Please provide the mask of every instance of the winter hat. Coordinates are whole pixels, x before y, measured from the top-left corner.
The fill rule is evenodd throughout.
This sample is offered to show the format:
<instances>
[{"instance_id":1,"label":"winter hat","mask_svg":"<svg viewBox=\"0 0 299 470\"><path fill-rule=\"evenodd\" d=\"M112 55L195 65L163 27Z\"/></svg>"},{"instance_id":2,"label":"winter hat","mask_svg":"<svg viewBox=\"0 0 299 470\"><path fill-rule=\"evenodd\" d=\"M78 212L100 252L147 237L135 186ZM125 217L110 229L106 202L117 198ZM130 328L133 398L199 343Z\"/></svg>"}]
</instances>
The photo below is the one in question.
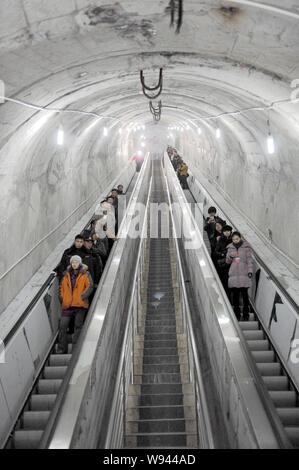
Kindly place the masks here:
<instances>
[{"instance_id":1,"label":"winter hat","mask_svg":"<svg viewBox=\"0 0 299 470\"><path fill-rule=\"evenodd\" d=\"M78 265L82 265L82 260L80 256L76 255L75 255L73 256L72 256L70 260L70 264L72 264L73 261L76 261L80 264Z\"/></svg>"},{"instance_id":2,"label":"winter hat","mask_svg":"<svg viewBox=\"0 0 299 470\"><path fill-rule=\"evenodd\" d=\"M223 232L228 231L232 232L232 227L228 225L224 225L223 228Z\"/></svg>"}]
</instances>

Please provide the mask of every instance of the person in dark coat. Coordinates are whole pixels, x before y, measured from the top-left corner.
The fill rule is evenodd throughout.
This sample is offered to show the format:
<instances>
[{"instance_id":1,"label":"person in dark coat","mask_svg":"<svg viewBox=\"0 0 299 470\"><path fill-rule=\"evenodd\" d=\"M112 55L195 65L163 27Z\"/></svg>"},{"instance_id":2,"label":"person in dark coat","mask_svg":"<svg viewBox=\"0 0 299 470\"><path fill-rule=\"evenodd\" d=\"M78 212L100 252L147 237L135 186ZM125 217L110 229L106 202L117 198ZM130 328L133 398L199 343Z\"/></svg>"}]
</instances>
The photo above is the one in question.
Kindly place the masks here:
<instances>
[{"instance_id":1,"label":"person in dark coat","mask_svg":"<svg viewBox=\"0 0 299 470\"><path fill-rule=\"evenodd\" d=\"M216 215L217 209L212 206L208 209L208 214L210 215L206 218L205 223L204 229L207 233L209 240L214 236L216 222L225 223L221 218Z\"/></svg>"},{"instance_id":2,"label":"person in dark coat","mask_svg":"<svg viewBox=\"0 0 299 470\"><path fill-rule=\"evenodd\" d=\"M84 245L86 253L83 259L84 264L85 264L89 267L90 265L89 271L94 283L95 287L97 287L99 281L103 270L103 265L101 259L92 249L93 244L93 240L91 237L87 237L84 241Z\"/></svg>"},{"instance_id":3,"label":"person in dark coat","mask_svg":"<svg viewBox=\"0 0 299 470\"><path fill-rule=\"evenodd\" d=\"M210 239L211 252L211 256L214 263L215 264L216 264L215 253L216 246L218 241L219 241L223 234L223 228L225 225L226 224L222 221L217 221L215 224L215 229Z\"/></svg>"},{"instance_id":4,"label":"person in dark coat","mask_svg":"<svg viewBox=\"0 0 299 470\"><path fill-rule=\"evenodd\" d=\"M233 308L237 318L240 319L240 310L239 299L241 294L243 298L243 319L248 321L249 315L249 307L248 288L251 287L251 280L253 273L253 263L251 247L245 240L242 240L240 232L233 232L232 237L232 243L227 246L226 262L230 267L229 272L228 287L232 290L233 300Z\"/></svg>"},{"instance_id":5,"label":"person in dark coat","mask_svg":"<svg viewBox=\"0 0 299 470\"><path fill-rule=\"evenodd\" d=\"M115 233L117 236L119 224L118 221L118 197L119 195L117 189L112 189L111 192L111 197L113 197L114 198L113 205L115 212Z\"/></svg>"},{"instance_id":6,"label":"person in dark coat","mask_svg":"<svg viewBox=\"0 0 299 470\"><path fill-rule=\"evenodd\" d=\"M75 238L73 245L69 248L65 250L62 256L61 260L56 269L60 282L67 268L70 264L70 260L72 256L78 256L82 259L86 253L84 247L84 239L82 235L78 234Z\"/></svg>"},{"instance_id":7,"label":"person in dark coat","mask_svg":"<svg viewBox=\"0 0 299 470\"><path fill-rule=\"evenodd\" d=\"M217 242L214 253L215 264L218 274L226 292L229 298L228 279L229 266L226 262L227 246L232 243L232 227L228 225L224 225L222 231L223 232L221 236Z\"/></svg>"}]
</instances>

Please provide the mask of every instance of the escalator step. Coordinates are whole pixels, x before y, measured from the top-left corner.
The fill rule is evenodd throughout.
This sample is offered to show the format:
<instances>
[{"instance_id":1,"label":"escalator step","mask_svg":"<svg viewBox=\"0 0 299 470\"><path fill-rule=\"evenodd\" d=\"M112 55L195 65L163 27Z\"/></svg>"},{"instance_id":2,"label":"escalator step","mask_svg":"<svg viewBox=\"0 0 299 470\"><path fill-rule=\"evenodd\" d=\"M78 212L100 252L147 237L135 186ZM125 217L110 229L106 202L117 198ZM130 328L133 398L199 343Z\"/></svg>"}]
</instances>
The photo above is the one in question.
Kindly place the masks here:
<instances>
[{"instance_id":1,"label":"escalator step","mask_svg":"<svg viewBox=\"0 0 299 470\"><path fill-rule=\"evenodd\" d=\"M284 426L295 426L299 427L299 407L295 408L289 407L291 408L277 408L277 411L280 418Z\"/></svg>"},{"instance_id":2,"label":"escalator step","mask_svg":"<svg viewBox=\"0 0 299 470\"><path fill-rule=\"evenodd\" d=\"M16 449L37 449L41 440L43 434L42 430L38 431L34 430L30 431L17 430L19 431L15 431L13 439L14 447Z\"/></svg>"},{"instance_id":3,"label":"escalator step","mask_svg":"<svg viewBox=\"0 0 299 470\"><path fill-rule=\"evenodd\" d=\"M257 363L257 366L262 376L279 376L281 373L281 367L280 363Z\"/></svg>"},{"instance_id":4,"label":"escalator step","mask_svg":"<svg viewBox=\"0 0 299 470\"><path fill-rule=\"evenodd\" d=\"M62 384L62 380L54 380L40 379L38 382L38 387L37 387L39 395L40 394L45 394L47 395L59 393L58 392Z\"/></svg>"},{"instance_id":5,"label":"escalator step","mask_svg":"<svg viewBox=\"0 0 299 470\"><path fill-rule=\"evenodd\" d=\"M43 395L39 395L35 394L37 395L32 395L30 399L30 409L33 411L48 411L52 409L54 405L57 395L57 394L46 395L42 394Z\"/></svg>"},{"instance_id":6,"label":"escalator step","mask_svg":"<svg viewBox=\"0 0 299 470\"><path fill-rule=\"evenodd\" d=\"M280 375L272 377L270 376L264 376L263 379L265 383L268 390L278 390L276 391L283 390L288 390L288 378L285 376L278 376Z\"/></svg>"},{"instance_id":7,"label":"escalator step","mask_svg":"<svg viewBox=\"0 0 299 470\"><path fill-rule=\"evenodd\" d=\"M50 367L63 366L67 366L70 361L72 356L70 355L72 354L53 354L50 356L49 363Z\"/></svg>"},{"instance_id":8,"label":"escalator step","mask_svg":"<svg viewBox=\"0 0 299 470\"><path fill-rule=\"evenodd\" d=\"M269 393L276 407L295 407L296 405L296 393L293 391L269 391Z\"/></svg>"},{"instance_id":9,"label":"escalator step","mask_svg":"<svg viewBox=\"0 0 299 470\"><path fill-rule=\"evenodd\" d=\"M258 330L259 323L257 322L259 321L247 321L243 322L240 322L239 325L241 329L245 331L248 330Z\"/></svg>"},{"instance_id":10,"label":"escalator step","mask_svg":"<svg viewBox=\"0 0 299 470\"><path fill-rule=\"evenodd\" d=\"M58 366L56 367L45 367L43 372L45 380L46 379L54 380L57 379L62 379L65 375L67 370L67 366Z\"/></svg>"},{"instance_id":11,"label":"escalator step","mask_svg":"<svg viewBox=\"0 0 299 470\"><path fill-rule=\"evenodd\" d=\"M252 354L254 358L257 363L273 363L275 359L274 351L270 350L266 351L252 351Z\"/></svg>"},{"instance_id":12,"label":"escalator step","mask_svg":"<svg viewBox=\"0 0 299 470\"><path fill-rule=\"evenodd\" d=\"M254 341L262 340L264 339L264 335L262 330L243 330L243 334L246 340L248 341L253 340L251 341L256 340Z\"/></svg>"},{"instance_id":13,"label":"escalator step","mask_svg":"<svg viewBox=\"0 0 299 470\"><path fill-rule=\"evenodd\" d=\"M247 343L251 351L265 351L269 350L269 341L267 340L247 340ZM267 361L262 361L265 362Z\"/></svg>"},{"instance_id":14,"label":"escalator step","mask_svg":"<svg viewBox=\"0 0 299 470\"><path fill-rule=\"evenodd\" d=\"M26 430L44 430L45 428L50 415L50 411L27 411L29 412L24 412L22 418L23 429Z\"/></svg>"},{"instance_id":15,"label":"escalator step","mask_svg":"<svg viewBox=\"0 0 299 470\"><path fill-rule=\"evenodd\" d=\"M299 427L285 427L285 430L294 447L299 448Z\"/></svg>"}]
</instances>

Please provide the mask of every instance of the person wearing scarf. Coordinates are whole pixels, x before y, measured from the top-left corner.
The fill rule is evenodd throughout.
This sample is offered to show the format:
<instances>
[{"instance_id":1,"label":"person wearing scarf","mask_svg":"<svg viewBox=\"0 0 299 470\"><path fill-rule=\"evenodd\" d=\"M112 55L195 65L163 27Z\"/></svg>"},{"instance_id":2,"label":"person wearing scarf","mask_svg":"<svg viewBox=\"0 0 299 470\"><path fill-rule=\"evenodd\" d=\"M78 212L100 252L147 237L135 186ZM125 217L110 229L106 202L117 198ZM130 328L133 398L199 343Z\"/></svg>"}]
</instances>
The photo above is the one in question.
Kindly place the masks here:
<instances>
[{"instance_id":1,"label":"person wearing scarf","mask_svg":"<svg viewBox=\"0 0 299 470\"><path fill-rule=\"evenodd\" d=\"M240 295L242 295L243 301L243 320L249 320L249 307L248 288L251 287L251 280L253 273L253 261L251 247L245 240L243 240L240 233L235 231L232 235L232 243L227 246L226 263L230 265L229 272L228 286L232 292L232 301L235 314L238 320L241 318L240 303Z\"/></svg>"}]
</instances>

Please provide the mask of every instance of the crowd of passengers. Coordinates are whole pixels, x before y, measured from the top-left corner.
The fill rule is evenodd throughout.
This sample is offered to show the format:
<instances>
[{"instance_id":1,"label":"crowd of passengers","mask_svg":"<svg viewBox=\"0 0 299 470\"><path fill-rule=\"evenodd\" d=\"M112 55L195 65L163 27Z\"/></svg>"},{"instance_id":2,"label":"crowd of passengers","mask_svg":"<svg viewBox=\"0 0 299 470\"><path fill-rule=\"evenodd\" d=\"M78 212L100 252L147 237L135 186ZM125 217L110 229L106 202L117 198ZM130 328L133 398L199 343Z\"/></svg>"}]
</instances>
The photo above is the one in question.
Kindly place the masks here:
<instances>
[{"instance_id":1,"label":"crowd of passengers","mask_svg":"<svg viewBox=\"0 0 299 470\"><path fill-rule=\"evenodd\" d=\"M242 299L242 316L244 321L249 319L250 306L248 294L248 290L251 286L251 280L253 273L253 262L251 246L244 240L238 231L233 231L233 228L229 225L217 215L217 211L215 207L208 208L208 216L205 220L204 229L207 233L211 249L211 257L215 267L229 299L233 307L237 319L241 320L240 296ZM188 166L185 164L175 148L168 146L167 151L169 157L175 170L178 174L181 185L184 189L188 189L187 181L188 171ZM183 172L183 178L180 172L181 168Z\"/></svg>"},{"instance_id":2,"label":"crowd of passengers","mask_svg":"<svg viewBox=\"0 0 299 470\"><path fill-rule=\"evenodd\" d=\"M97 206L89 228L76 236L73 245L65 250L63 254L60 262L56 269L60 284L59 297L62 304L62 315L60 321L60 327L56 354L67 354L68 344L68 331L74 330L72 341L75 345L78 339L89 307L99 282L110 252L114 243L117 239L118 227L118 214L119 198L124 195L123 188L121 184L111 190L111 194Z\"/></svg>"},{"instance_id":3,"label":"crowd of passengers","mask_svg":"<svg viewBox=\"0 0 299 470\"><path fill-rule=\"evenodd\" d=\"M184 162L182 158L178 153L177 149L174 148L170 146L167 147L167 152L174 169L177 174L178 178L183 189L189 189L188 186L187 179L189 175L188 172L188 167L186 163Z\"/></svg>"}]
</instances>

